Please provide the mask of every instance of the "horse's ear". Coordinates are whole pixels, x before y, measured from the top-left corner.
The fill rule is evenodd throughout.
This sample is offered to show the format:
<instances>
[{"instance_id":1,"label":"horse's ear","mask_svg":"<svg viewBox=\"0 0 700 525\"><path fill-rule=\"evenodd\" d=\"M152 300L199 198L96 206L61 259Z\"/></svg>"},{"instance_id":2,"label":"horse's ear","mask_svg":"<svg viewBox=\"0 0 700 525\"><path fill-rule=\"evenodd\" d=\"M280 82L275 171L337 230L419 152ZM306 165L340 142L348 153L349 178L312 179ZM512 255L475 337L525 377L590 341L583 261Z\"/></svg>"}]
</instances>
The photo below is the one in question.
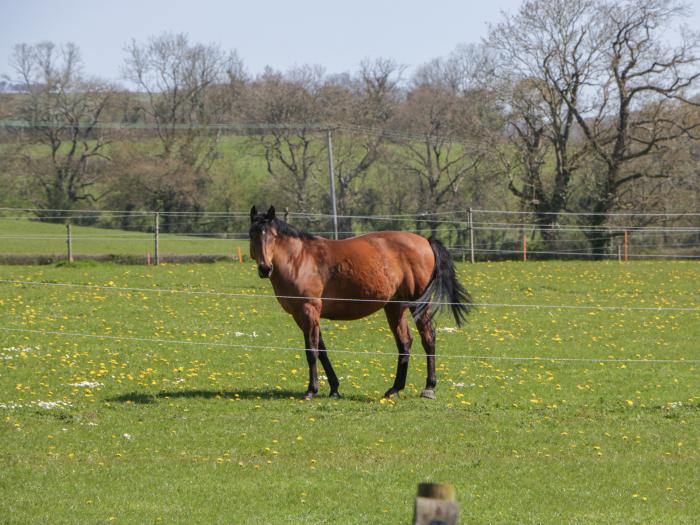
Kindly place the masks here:
<instances>
[{"instance_id":1,"label":"horse's ear","mask_svg":"<svg viewBox=\"0 0 700 525\"><path fill-rule=\"evenodd\" d=\"M269 220L273 220L275 217L275 210L274 206L270 206L270 207L267 213L267 219Z\"/></svg>"},{"instance_id":2,"label":"horse's ear","mask_svg":"<svg viewBox=\"0 0 700 525\"><path fill-rule=\"evenodd\" d=\"M251 222L257 214L257 211L256 206L253 206L250 211L250 214Z\"/></svg>"}]
</instances>

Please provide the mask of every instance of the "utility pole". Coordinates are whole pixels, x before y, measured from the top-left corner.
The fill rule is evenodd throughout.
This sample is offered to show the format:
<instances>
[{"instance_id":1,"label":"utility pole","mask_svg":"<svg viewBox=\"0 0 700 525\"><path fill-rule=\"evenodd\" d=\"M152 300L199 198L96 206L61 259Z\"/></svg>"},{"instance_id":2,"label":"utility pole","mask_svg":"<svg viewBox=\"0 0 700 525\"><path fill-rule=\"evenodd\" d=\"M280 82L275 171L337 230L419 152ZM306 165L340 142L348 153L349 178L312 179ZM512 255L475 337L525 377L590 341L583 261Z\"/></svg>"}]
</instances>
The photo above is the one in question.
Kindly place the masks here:
<instances>
[{"instance_id":1,"label":"utility pole","mask_svg":"<svg viewBox=\"0 0 700 525\"><path fill-rule=\"evenodd\" d=\"M332 133L331 129L327 129L326 134L328 158L328 167L330 182L330 192L332 204L332 208L334 231L334 238L338 241L338 228L337 211L335 191L335 186L334 167L333 160L332 139L331 135Z\"/></svg>"}]
</instances>

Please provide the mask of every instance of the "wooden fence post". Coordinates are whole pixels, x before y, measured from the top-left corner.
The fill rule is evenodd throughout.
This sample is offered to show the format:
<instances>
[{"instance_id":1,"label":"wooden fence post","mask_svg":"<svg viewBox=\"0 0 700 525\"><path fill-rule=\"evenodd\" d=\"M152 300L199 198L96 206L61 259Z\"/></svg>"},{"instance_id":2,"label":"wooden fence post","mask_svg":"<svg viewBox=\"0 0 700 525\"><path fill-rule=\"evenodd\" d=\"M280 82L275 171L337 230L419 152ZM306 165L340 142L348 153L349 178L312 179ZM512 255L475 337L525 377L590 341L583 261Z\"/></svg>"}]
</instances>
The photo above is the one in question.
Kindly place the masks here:
<instances>
[{"instance_id":1,"label":"wooden fence post","mask_svg":"<svg viewBox=\"0 0 700 525\"><path fill-rule=\"evenodd\" d=\"M470 240L470 247L471 263L474 264L475 262L475 254L474 239L473 216L473 211L470 206L468 209L468 220Z\"/></svg>"},{"instance_id":2,"label":"wooden fence post","mask_svg":"<svg viewBox=\"0 0 700 525\"><path fill-rule=\"evenodd\" d=\"M629 247L629 235L627 230L625 230L624 233L624 261L628 263Z\"/></svg>"},{"instance_id":3,"label":"wooden fence post","mask_svg":"<svg viewBox=\"0 0 700 525\"><path fill-rule=\"evenodd\" d=\"M527 234L523 233L523 261L527 261Z\"/></svg>"},{"instance_id":4,"label":"wooden fence post","mask_svg":"<svg viewBox=\"0 0 700 525\"><path fill-rule=\"evenodd\" d=\"M67 224L66 222L67 232L67 257L69 262L72 263L74 259L73 257L72 240L72 229L71 224L69 221Z\"/></svg>"},{"instance_id":5,"label":"wooden fence post","mask_svg":"<svg viewBox=\"0 0 700 525\"><path fill-rule=\"evenodd\" d=\"M155 212L154 223L154 264L158 266L160 261L159 250L159 212Z\"/></svg>"},{"instance_id":6,"label":"wooden fence post","mask_svg":"<svg viewBox=\"0 0 700 525\"><path fill-rule=\"evenodd\" d=\"M457 525L459 514L459 507L456 501L456 496L454 487L446 484L424 483L419 483L415 505L413 525Z\"/></svg>"}]
</instances>

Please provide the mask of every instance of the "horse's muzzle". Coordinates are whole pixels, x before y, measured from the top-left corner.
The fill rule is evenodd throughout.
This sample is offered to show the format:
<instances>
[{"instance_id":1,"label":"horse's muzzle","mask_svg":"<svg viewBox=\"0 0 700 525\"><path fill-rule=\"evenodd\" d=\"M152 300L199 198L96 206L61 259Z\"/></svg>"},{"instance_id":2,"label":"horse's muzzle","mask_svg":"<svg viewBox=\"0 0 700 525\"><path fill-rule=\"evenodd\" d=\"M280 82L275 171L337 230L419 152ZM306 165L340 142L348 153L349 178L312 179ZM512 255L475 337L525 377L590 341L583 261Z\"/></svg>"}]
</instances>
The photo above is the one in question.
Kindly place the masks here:
<instances>
[{"instance_id":1,"label":"horse's muzzle","mask_svg":"<svg viewBox=\"0 0 700 525\"><path fill-rule=\"evenodd\" d=\"M262 263L257 266L259 276L262 278L269 278L272 273L273 269L273 265L267 265L263 263Z\"/></svg>"}]
</instances>

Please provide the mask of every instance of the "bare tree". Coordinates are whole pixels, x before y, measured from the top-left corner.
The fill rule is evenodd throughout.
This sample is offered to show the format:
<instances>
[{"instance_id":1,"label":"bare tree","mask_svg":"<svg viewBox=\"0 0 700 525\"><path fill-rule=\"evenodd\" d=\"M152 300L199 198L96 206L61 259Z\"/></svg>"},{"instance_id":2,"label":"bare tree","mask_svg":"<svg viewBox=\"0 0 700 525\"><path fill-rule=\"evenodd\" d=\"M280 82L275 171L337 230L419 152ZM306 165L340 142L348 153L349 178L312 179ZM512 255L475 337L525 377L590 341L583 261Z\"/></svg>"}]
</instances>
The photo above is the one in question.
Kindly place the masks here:
<instances>
[{"instance_id":1,"label":"bare tree","mask_svg":"<svg viewBox=\"0 0 700 525\"><path fill-rule=\"evenodd\" d=\"M245 97L246 116L248 121L260 126L260 132L252 137L252 143L260 152L266 163L268 173L287 201L294 204L294 208L303 212L309 212L318 193L320 173L325 171L324 120L320 102L323 84L323 71L319 68L305 66L291 70L286 74L268 69L250 85Z\"/></svg>"},{"instance_id":2,"label":"bare tree","mask_svg":"<svg viewBox=\"0 0 700 525\"><path fill-rule=\"evenodd\" d=\"M576 109L585 90L596 73L603 46L600 30L599 14L595 0L535 0L525 2L515 16L504 15L504 21L490 28L487 44L497 54L497 67L491 83L501 95L508 121L508 136L516 156L503 156L509 189L520 200L522 208L534 212L543 238L551 250L556 248L556 226L561 212L567 209L574 173L580 169L587 153L586 145L576 138Z\"/></svg>"},{"instance_id":3,"label":"bare tree","mask_svg":"<svg viewBox=\"0 0 700 525\"><path fill-rule=\"evenodd\" d=\"M468 79L469 75L460 75L455 62L435 60L418 69L405 101L397 111L392 126L402 132L393 135L394 141L401 146L401 152L393 157L404 174L414 178L419 197L418 212L424 215L424 221L434 235L440 223L437 214L450 206L467 206L461 201L462 187L466 182L478 176L487 148L485 139L491 135L484 130L494 122L489 122L485 92L478 83L465 83L455 79Z\"/></svg>"},{"instance_id":4,"label":"bare tree","mask_svg":"<svg viewBox=\"0 0 700 525\"><path fill-rule=\"evenodd\" d=\"M230 100L220 94L223 87L239 81L243 76L241 63L235 52L225 52L215 45L191 44L186 35L165 33L140 44L133 41L128 47L123 75L145 94L145 101L140 107L148 123L153 125L160 147L156 153L141 152L145 157L132 169L143 168L142 188L150 197L148 205L155 209L167 212L199 209L209 180L209 171L217 156L216 151L221 135L215 124L221 124L230 114ZM167 231L175 227L172 215L164 215L163 229Z\"/></svg>"},{"instance_id":5,"label":"bare tree","mask_svg":"<svg viewBox=\"0 0 700 525\"><path fill-rule=\"evenodd\" d=\"M440 223L437 214L454 201L459 192L460 186L470 174L474 173L482 157L477 145L466 137L465 129L469 127L467 123L469 116L468 108L464 100L431 85L420 85L413 89L397 114L397 124L406 131L406 135L394 135L394 139L401 147L401 154L395 157L402 171L408 176L414 177L420 199L418 212L425 216L425 222L434 235Z\"/></svg>"},{"instance_id":6,"label":"bare tree","mask_svg":"<svg viewBox=\"0 0 700 525\"><path fill-rule=\"evenodd\" d=\"M489 88L489 79L495 73L494 69L497 65L491 49L481 44L461 44L445 58L436 58L418 67L414 75L413 83L420 84L439 86L444 90L455 95L465 95L476 90Z\"/></svg>"},{"instance_id":7,"label":"bare tree","mask_svg":"<svg viewBox=\"0 0 700 525\"><path fill-rule=\"evenodd\" d=\"M599 227L608 220L607 214L619 207L624 189L639 179L667 175L646 170L652 164L635 162L638 158L657 153L665 144L697 128L697 121L668 117L673 109L688 103L689 94L700 78L697 35L685 31L677 45L666 44L663 33L684 10L675 0L632 0L621 2L602 0L531 0L526 2L515 16L504 15L504 21L491 28L488 43L498 54L502 71L511 72L501 86L510 122L511 139L520 155L517 161L509 165L509 188L521 201L524 208L535 211L545 240L554 242L549 233L556 223L558 214L573 205L591 213L584 221L591 226L589 240L594 253L601 256L611 238L600 234ZM576 203L569 202L575 173L580 174Z\"/></svg>"},{"instance_id":8,"label":"bare tree","mask_svg":"<svg viewBox=\"0 0 700 525\"><path fill-rule=\"evenodd\" d=\"M630 0L623 2L612 2L599 5L605 24L604 52L600 57L598 71L588 103L584 104L563 90L559 92L581 129L592 151L605 167L595 175L595 185L583 203L586 209L595 212L586 220L595 226L603 224L609 213L619 206L621 194L625 187L641 178L666 177L669 173L645 170L637 160L661 151L679 137L695 137L691 134L700 127L700 122L694 112L678 112L677 108L694 103L690 99L691 93L700 83L700 41L697 33L683 31L677 44L667 44L665 33L686 10L682 5L672 0ZM605 251L609 241L605 236L598 235L590 240L594 253L600 255Z\"/></svg>"},{"instance_id":9,"label":"bare tree","mask_svg":"<svg viewBox=\"0 0 700 525\"><path fill-rule=\"evenodd\" d=\"M341 89L344 95L340 100L324 101L326 118L331 127L335 129L333 145L334 169L337 182L337 208L340 215L339 224L341 231L349 231L352 225L351 218L341 216L355 214L371 214L378 204L376 192L366 183L367 176L377 161L384 157L387 140L387 126L401 101L400 83L404 68L390 59L363 60L358 74L338 85L328 82L325 89L333 87Z\"/></svg>"},{"instance_id":10,"label":"bare tree","mask_svg":"<svg viewBox=\"0 0 700 525\"><path fill-rule=\"evenodd\" d=\"M82 63L79 49L71 43L58 47L50 42L43 42L35 45L21 44L15 46L12 63L15 76L14 83L22 92L21 102L9 117L22 122L19 146L14 152L14 160L28 176L30 185L38 187L40 196L36 199L36 207L48 210L72 210L80 201L94 201L100 198L98 183L104 172L102 164L110 160L107 151L109 140L100 124L112 94L112 88L104 82L86 78L82 72ZM62 217L66 213L50 211L39 216ZM44 145L46 149L37 150L36 144Z\"/></svg>"}]
</instances>

